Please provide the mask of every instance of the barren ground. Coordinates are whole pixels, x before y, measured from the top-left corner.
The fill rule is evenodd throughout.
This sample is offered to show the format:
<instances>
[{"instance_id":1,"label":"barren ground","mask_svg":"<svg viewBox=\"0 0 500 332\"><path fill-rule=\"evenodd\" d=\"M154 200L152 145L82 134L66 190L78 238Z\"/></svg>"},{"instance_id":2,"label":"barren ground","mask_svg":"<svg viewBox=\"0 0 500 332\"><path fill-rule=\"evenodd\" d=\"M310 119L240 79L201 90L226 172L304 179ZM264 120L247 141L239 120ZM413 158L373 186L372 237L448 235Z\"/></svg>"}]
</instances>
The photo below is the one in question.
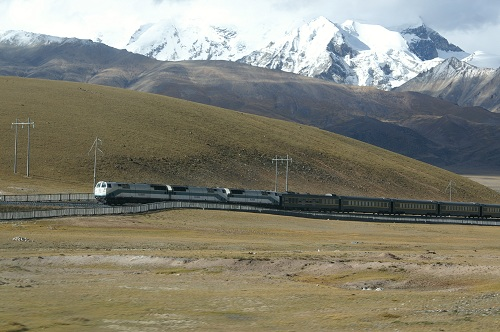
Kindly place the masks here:
<instances>
[{"instance_id":1,"label":"barren ground","mask_svg":"<svg viewBox=\"0 0 500 332\"><path fill-rule=\"evenodd\" d=\"M498 192L500 192L500 176L494 175L463 175L466 177L481 184L490 188Z\"/></svg>"},{"instance_id":2,"label":"barren ground","mask_svg":"<svg viewBox=\"0 0 500 332\"><path fill-rule=\"evenodd\" d=\"M84 218L66 218L0 224L0 331L163 331L167 330L240 331L423 331L498 331L500 325L500 227L374 223L306 219L245 213L192 210L179 210L145 215Z\"/></svg>"}]
</instances>

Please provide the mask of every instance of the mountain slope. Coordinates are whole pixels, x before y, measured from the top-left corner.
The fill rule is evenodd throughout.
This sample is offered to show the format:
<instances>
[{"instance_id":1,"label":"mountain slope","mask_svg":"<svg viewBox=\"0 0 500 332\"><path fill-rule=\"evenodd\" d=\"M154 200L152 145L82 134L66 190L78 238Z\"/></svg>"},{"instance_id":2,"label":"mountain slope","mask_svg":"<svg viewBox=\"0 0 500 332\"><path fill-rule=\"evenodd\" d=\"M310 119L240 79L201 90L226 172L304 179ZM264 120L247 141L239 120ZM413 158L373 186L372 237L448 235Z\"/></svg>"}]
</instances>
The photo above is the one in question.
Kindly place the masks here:
<instances>
[{"instance_id":1,"label":"mountain slope","mask_svg":"<svg viewBox=\"0 0 500 332\"><path fill-rule=\"evenodd\" d=\"M449 181L453 180L459 189L455 198L467 201L499 201L499 194L472 181L426 164L350 139L311 127L236 112L157 95L87 84L7 77L0 77L0 88L2 92L0 120L6 123L16 118L30 117L36 124L31 137L31 179L25 179L22 174L12 175L12 154L8 153L0 160L2 175L0 191L10 191L19 182L38 184L45 193L48 188L70 190L75 188L92 187L93 156L88 152L96 136L102 140L101 150L105 153L98 159L98 178L103 179L198 185L274 189L275 165L271 162L275 156L289 154L293 159L290 169L289 182L291 190L305 192L349 194L376 196L446 199L444 189ZM12 132L1 131L0 143L3 147L12 144ZM19 148L19 166L21 170L26 156L24 149ZM26 131L20 128L19 141L26 141ZM282 182L284 169L280 166Z\"/></svg>"},{"instance_id":2,"label":"mountain slope","mask_svg":"<svg viewBox=\"0 0 500 332\"><path fill-rule=\"evenodd\" d=\"M442 167L455 169L466 162L468 167L481 167L487 169L497 169L500 165L500 156L494 152L500 141L484 136L473 136L471 131L461 130L460 134L472 144L460 146L442 140L438 137L427 137L426 126L449 114L465 119L468 125L486 132L499 126L500 116L479 108L462 108L448 102L417 93L405 93L387 92L372 88L341 85L327 81L225 61L198 61L164 62L87 41L80 42L64 42L26 48L0 43L0 74L77 81L114 86L165 95L254 114L306 124L333 131L340 130L352 120L367 117L377 120L384 126L358 128L358 132L341 132L365 140L369 143L392 149L397 152ZM465 161L464 154L470 155L477 150L472 159ZM399 145L393 142L406 142Z\"/></svg>"},{"instance_id":3,"label":"mountain slope","mask_svg":"<svg viewBox=\"0 0 500 332\"><path fill-rule=\"evenodd\" d=\"M442 167L472 171L479 167L483 170L495 170L500 164L500 160L495 151L499 146L496 136L476 135L478 131L488 132L500 129L500 116L480 108L463 108L445 101L417 93L384 92L376 89L339 85L320 80L293 75L288 75L275 71L269 72L261 69L225 62L179 62L166 64L147 80L142 81L140 86L133 86L134 89L168 95L227 108L310 125L346 135ZM443 133L450 136L459 135L464 139L456 142L443 140L441 136L434 136L427 129L429 125L448 115L463 119L464 127L451 127ZM345 131L351 121L356 121L366 117L375 119L381 126L353 126L350 131ZM158 81L152 78L161 75Z\"/></svg>"},{"instance_id":4,"label":"mountain slope","mask_svg":"<svg viewBox=\"0 0 500 332\"><path fill-rule=\"evenodd\" d=\"M458 60L454 58L450 58L439 65L423 73L396 89L396 91L416 91L456 103L463 106L481 106L494 112L500 112L500 95L499 91L500 75L500 69L495 70L491 69L479 68Z\"/></svg>"},{"instance_id":5,"label":"mountain slope","mask_svg":"<svg viewBox=\"0 0 500 332\"><path fill-rule=\"evenodd\" d=\"M25 77L33 77L60 80L95 83L123 87L127 87L131 81L135 81L141 73L157 65L158 61L122 50L118 50L99 43L86 40L63 38L54 40L51 36L37 35L39 42L29 44L6 41L0 43L0 75L9 75ZM17 38L15 33L12 38Z\"/></svg>"}]
</instances>

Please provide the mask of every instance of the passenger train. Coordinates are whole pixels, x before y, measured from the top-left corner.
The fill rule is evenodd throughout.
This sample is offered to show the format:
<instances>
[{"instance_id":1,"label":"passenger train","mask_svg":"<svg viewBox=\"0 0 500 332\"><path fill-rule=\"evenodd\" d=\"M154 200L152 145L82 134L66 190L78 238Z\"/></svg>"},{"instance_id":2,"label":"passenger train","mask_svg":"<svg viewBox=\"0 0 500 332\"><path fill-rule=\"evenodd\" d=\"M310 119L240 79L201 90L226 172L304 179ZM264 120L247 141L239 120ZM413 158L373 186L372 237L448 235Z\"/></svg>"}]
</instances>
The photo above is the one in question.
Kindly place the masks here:
<instances>
[{"instance_id":1,"label":"passenger train","mask_svg":"<svg viewBox=\"0 0 500 332\"><path fill-rule=\"evenodd\" d=\"M500 218L500 205L476 203L426 201L401 199L340 196L329 194L324 195L240 189L195 187L191 186L180 186L159 184L127 183L99 181L95 186L94 193L97 201L108 204L143 203L165 201L182 201L205 202L251 205L281 209L303 211L373 213L380 214L403 215L450 216L463 217L488 218Z\"/></svg>"}]
</instances>

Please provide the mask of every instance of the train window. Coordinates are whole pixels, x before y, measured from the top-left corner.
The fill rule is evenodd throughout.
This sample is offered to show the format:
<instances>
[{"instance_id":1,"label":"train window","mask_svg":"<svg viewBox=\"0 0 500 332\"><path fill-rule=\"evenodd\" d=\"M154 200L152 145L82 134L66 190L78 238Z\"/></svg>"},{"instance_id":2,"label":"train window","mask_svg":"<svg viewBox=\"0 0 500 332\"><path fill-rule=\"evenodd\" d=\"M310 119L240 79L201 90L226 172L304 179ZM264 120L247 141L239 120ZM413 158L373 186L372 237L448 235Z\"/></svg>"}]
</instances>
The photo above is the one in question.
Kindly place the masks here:
<instances>
[{"instance_id":1,"label":"train window","mask_svg":"<svg viewBox=\"0 0 500 332\"><path fill-rule=\"evenodd\" d=\"M107 187L110 188L112 187L111 183L107 183ZM103 183L103 186L106 186L106 183Z\"/></svg>"},{"instance_id":2,"label":"train window","mask_svg":"<svg viewBox=\"0 0 500 332\"><path fill-rule=\"evenodd\" d=\"M153 190L166 191L167 189L167 187L165 186L156 185L152 185L153 189Z\"/></svg>"}]
</instances>

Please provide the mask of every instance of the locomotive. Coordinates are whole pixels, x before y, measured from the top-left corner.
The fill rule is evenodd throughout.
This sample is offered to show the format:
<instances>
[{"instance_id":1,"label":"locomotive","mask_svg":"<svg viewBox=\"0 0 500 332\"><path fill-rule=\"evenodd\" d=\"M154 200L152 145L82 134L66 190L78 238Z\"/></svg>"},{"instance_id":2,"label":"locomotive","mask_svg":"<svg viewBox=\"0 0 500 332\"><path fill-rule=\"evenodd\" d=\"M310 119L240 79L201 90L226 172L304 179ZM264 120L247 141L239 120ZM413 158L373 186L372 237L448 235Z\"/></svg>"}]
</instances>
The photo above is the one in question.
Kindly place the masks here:
<instances>
[{"instance_id":1,"label":"locomotive","mask_svg":"<svg viewBox=\"0 0 500 332\"><path fill-rule=\"evenodd\" d=\"M282 192L258 190L168 185L160 184L128 183L99 181L94 188L94 195L98 202L109 204L142 203L168 201L183 201L206 202L251 205L289 210L350 213L367 213L399 215L453 216L458 217L491 218L500 218L500 205L490 204L458 202L447 202L401 199L346 196L340 196L333 194L320 195L316 194L305 194L290 192Z\"/></svg>"},{"instance_id":2,"label":"locomotive","mask_svg":"<svg viewBox=\"0 0 500 332\"><path fill-rule=\"evenodd\" d=\"M221 188L212 188L188 186L162 185L158 184L129 183L109 182L101 181L96 184L94 192L97 201L109 204L142 203L165 201L190 201L205 202L228 203L268 206L280 206L281 197L279 193L271 191Z\"/></svg>"}]
</instances>

